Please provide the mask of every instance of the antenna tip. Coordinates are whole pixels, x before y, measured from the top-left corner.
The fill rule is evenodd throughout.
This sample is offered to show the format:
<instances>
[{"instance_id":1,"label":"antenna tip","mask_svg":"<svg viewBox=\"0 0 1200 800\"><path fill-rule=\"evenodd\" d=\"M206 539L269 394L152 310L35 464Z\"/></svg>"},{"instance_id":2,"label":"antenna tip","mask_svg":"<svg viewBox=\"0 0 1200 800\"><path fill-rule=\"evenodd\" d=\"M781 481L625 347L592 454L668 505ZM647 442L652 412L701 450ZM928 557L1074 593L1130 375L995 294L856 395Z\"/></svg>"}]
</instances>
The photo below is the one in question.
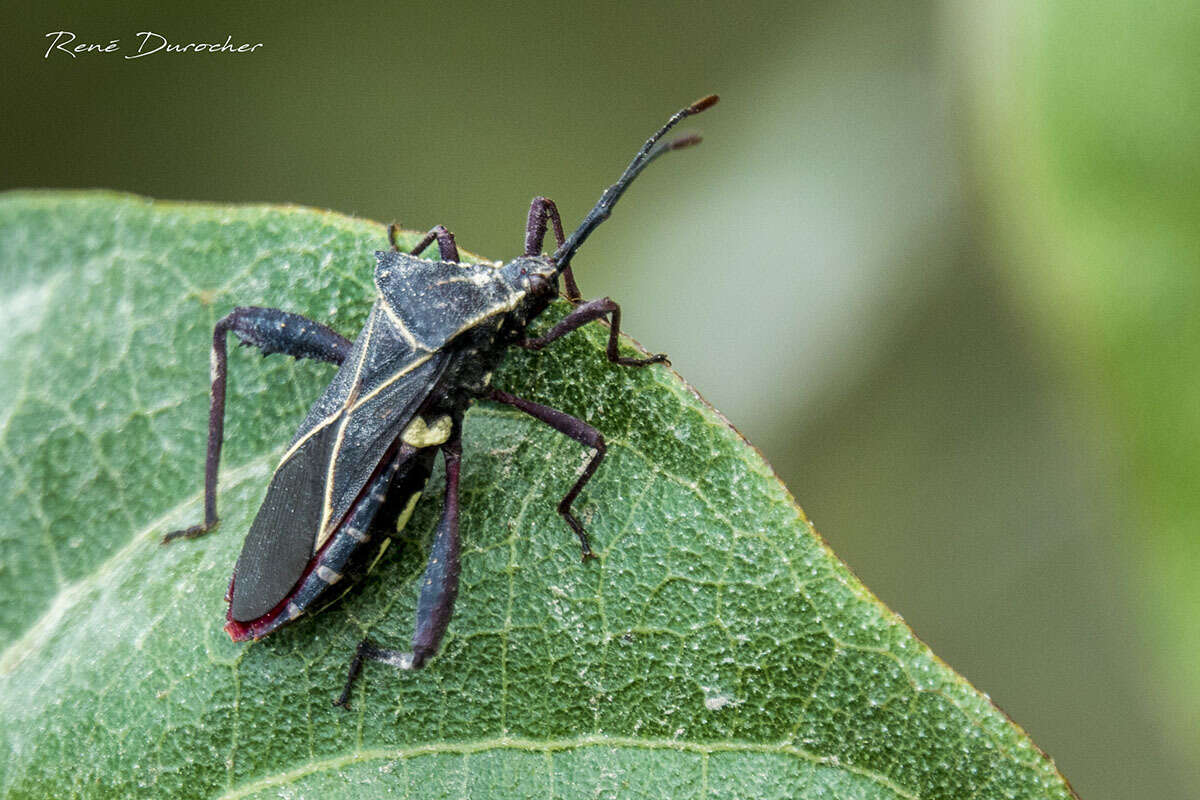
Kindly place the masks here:
<instances>
[{"instance_id":1,"label":"antenna tip","mask_svg":"<svg viewBox=\"0 0 1200 800\"><path fill-rule=\"evenodd\" d=\"M670 150L677 150L696 145L702 141L701 135L697 134L690 134L678 138L671 141L665 149Z\"/></svg>"},{"instance_id":2,"label":"antenna tip","mask_svg":"<svg viewBox=\"0 0 1200 800\"><path fill-rule=\"evenodd\" d=\"M702 98L696 101L689 106L687 110L688 115L701 113L719 102L719 95L713 94Z\"/></svg>"}]
</instances>

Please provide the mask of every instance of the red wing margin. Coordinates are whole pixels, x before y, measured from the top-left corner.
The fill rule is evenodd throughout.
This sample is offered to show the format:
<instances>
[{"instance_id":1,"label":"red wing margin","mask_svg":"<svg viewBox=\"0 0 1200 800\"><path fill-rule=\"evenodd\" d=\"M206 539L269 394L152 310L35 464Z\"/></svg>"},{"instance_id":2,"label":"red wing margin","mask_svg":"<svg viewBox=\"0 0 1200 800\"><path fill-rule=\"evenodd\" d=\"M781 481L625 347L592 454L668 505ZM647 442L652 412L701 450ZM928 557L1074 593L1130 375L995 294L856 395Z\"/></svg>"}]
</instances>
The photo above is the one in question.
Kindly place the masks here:
<instances>
[{"instance_id":1,"label":"red wing margin","mask_svg":"<svg viewBox=\"0 0 1200 800\"><path fill-rule=\"evenodd\" d=\"M336 427L328 426L309 438L284 461L275 472L262 505L246 539L234 572L234 590L231 602L231 615L235 620L247 622L266 614L291 590L311 559L317 530L322 516L327 468L332 442L336 435Z\"/></svg>"}]
</instances>

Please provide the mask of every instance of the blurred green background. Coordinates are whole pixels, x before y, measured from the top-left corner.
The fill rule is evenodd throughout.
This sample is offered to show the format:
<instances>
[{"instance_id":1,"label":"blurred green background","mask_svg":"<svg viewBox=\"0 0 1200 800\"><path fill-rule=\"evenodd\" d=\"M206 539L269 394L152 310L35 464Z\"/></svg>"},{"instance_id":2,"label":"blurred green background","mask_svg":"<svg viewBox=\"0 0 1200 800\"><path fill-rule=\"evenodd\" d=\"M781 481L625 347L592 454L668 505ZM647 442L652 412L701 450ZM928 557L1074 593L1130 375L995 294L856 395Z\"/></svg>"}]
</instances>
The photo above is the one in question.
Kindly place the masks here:
<instances>
[{"instance_id":1,"label":"blurred green background","mask_svg":"<svg viewBox=\"0 0 1200 800\"><path fill-rule=\"evenodd\" d=\"M181 9L150 2L5 4L0 187L110 187L160 198L301 203L424 229L441 222L470 250L498 259L519 253L528 201L537 193L553 197L571 227L668 112L713 90L723 103L696 122L706 144L655 166L575 261L584 294L620 300L627 330L653 350L669 352L677 368L766 454L837 553L944 658L1022 724L1086 799L1195 796L1200 769L1200 490L1200 146L1200 9L1193 3L775 3L525 3L279 5L228 3ZM173 41L263 41L254 55L50 55L45 33L66 29L85 41L136 47L138 31L153 30Z\"/></svg>"}]
</instances>

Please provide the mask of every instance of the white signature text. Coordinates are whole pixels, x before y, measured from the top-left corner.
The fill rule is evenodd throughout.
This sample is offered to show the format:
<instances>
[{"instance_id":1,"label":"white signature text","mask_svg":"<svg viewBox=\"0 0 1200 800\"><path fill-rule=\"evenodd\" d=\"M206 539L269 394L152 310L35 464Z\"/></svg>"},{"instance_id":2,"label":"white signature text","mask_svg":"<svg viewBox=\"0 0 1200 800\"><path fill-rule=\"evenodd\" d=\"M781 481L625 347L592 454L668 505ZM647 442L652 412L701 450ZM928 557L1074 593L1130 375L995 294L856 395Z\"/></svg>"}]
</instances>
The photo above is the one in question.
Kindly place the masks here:
<instances>
[{"instance_id":1,"label":"white signature text","mask_svg":"<svg viewBox=\"0 0 1200 800\"><path fill-rule=\"evenodd\" d=\"M263 42L234 44L230 34L223 43L201 42L180 43L170 42L164 35L150 31L143 31L136 34L137 47L135 51L123 54L123 59L130 60L144 57L159 53L193 53L197 54L222 53L244 54L251 53L264 46ZM119 39L112 39L106 43L77 42L76 34L70 31L60 30L44 35L51 40L44 55L47 60L54 52L63 53L73 58L88 54L105 54L123 52Z\"/></svg>"}]
</instances>

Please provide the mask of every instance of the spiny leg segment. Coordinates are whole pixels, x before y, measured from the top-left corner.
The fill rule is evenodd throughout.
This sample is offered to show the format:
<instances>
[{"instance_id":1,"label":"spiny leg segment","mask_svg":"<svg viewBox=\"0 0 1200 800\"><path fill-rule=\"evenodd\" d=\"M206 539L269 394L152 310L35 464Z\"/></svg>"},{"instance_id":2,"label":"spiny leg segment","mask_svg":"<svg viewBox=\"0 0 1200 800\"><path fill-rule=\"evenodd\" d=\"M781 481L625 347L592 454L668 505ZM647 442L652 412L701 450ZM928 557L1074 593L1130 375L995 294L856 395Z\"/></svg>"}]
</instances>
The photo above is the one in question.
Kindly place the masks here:
<instances>
[{"instance_id":1,"label":"spiny leg segment","mask_svg":"<svg viewBox=\"0 0 1200 800\"><path fill-rule=\"evenodd\" d=\"M297 358L308 358L341 365L352 347L352 342L326 326L302 316L277 309L254 307L238 307L214 325L212 346L211 393L204 489L205 505L204 522L166 534L163 543L182 537L192 538L210 532L219 522L216 503L218 471L222 445L227 373L227 333L232 332L237 335L243 346L256 346L265 356L274 353L284 353Z\"/></svg>"}]
</instances>

